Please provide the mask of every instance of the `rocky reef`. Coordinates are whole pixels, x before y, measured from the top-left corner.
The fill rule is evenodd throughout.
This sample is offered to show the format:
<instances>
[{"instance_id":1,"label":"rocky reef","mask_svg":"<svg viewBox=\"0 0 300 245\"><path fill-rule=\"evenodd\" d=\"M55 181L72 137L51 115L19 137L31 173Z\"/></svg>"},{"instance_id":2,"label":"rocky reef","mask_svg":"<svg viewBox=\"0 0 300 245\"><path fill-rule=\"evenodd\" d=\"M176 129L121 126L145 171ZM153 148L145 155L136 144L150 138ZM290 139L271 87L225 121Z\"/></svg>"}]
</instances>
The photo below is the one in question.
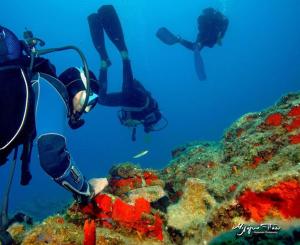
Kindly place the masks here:
<instances>
[{"instance_id":1,"label":"rocky reef","mask_svg":"<svg viewBox=\"0 0 300 245\"><path fill-rule=\"evenodd\" d=\"M196 244L254 244L265 241L269 244L293 244L300 241L299 229L300 221L300 93L293 93L285 96L272 107L257 113L248 113L236 121L227 129L221 142L196 142L181 146L172 151L172 159L168 166L161 170L142 169L130 163L126 163L115 166L111 169L109 177L109 186L88 205L72 204L64 215L53 216L34 226L26 229L18 224L11 227L10 232L15 238L17 244L125 244L181 244L185 245ZM261 233L255 234L255 229L263 229ZM245 227L244 234L238 235Z\"/></svg>"}]
</instances>

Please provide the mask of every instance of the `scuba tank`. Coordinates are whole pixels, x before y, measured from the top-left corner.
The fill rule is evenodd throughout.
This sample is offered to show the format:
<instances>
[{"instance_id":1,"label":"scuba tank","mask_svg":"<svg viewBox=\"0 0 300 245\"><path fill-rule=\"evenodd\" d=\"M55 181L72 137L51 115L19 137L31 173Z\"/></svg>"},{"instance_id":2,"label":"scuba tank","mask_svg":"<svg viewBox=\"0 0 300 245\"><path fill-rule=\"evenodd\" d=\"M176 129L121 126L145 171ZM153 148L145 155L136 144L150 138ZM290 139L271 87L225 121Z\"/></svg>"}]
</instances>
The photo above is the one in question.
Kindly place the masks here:
<instances>
[{"instance_id":1,"label":"scuba tank","mask_svg":"<svg viewBox=\"0 0 300 245\"><path fill-rule=\"evenodd\" d=\"M22 49L20 41L18 39L14 33L8 29L2 26L0 26L0 64L13 60L20 58L22 54Z\"/></svg>"}]
</instances>

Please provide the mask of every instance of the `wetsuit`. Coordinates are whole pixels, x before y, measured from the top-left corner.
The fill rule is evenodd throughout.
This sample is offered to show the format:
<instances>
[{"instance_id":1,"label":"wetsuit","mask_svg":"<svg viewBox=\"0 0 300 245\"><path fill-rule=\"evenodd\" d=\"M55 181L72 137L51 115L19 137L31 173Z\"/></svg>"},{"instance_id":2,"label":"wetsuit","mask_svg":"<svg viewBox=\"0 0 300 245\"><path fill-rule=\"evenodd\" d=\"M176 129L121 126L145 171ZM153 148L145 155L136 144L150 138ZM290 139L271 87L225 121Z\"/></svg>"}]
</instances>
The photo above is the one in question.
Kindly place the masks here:
<instances>
[{"instance_id":1,"label":"wetsuit","mask_svg":"<svg viewBox=\"0 0 300 245\"><path fill-rule=\"evenodd\" d=\"M44 133L36 129L36 119L37 97L40 95L36 93L35 88L40 85L38 77L34 80L34 75L40 72L44 73L55 78L56 76L55 67L48 60L41 58L36 58L31 68L30 58L23 54L23 47L15 34L6 28L0 26L0 87L1 91L0 102L0 165L6 162L8 156L14 148L23 144L21 182L22 185L27 185L32 178L29 169L30 158L34 139L38 133ZM71 161L71 157L66 148L65 138L61 135L47 132L38 138L38 145L41 167L58 183L71 190L75 195L87 198L90 196L89 186L84 177ZM2 244L14 244L10 234L5 230L16 221L20 222L24 220L24 215L20 213L9 219L7 214L8 200L8 196L4 196L5 203L1 211L0 230L0 240ZM57 119L57 115L49 115L49 111L56 107L48 102L43 109L43 117L45 112L52 118ZM48 130L52 130L53 123L51 121ZM45 125L41 125L40 129L45 130ZM6 195L10 195L7 191Z\"/></svg>"},{"instance_id":2,"label":"wetsuit","mask_svg":"<svg viewBox=\"0 0 300 245\"><path fill-rule=\"evenodd\" d=\"M107 106L118 106L122 107L122 111L131 119L141 121L145 127L145 131L150 127L150 121L147 125L146 119L150 114L154 114L155 119L151 123L152 124L157 122L161 117L157 103L140 82L134 79L129 58L126 56L122 56L123 68L123 78L122 91L115 93L107 93L108 72L107 67L110 63L105 46L104 35L104 31L116 47L121 54L127 53L127 48L124 39L123 31L119 19L115 10L112 5L104 5L99 9L97 14L91 14L88 19L92 40L94 45L100 56L101 60L105 62L107 66L101 68L99 78L99 96L98 103Z\"/></svg>"},{"instance_id":3,"label":"wetsuit","mask_svg":"<svg viewBox=\"0 0 300 245\"><path fill-rule=\"evenodd\" d=\"M203 14L198 17L198 28L199 32L197 36L197 38L195 42L191 42L184 39L180 39L180 43L187 48L193 50L195 49L195 45L200 44L202 49L202 47L207 47L211 48L217 43L219 39L223 38L227 29L229 22L227 18L220 12L212 8L208 8L203 10Z\"/></svg>"},{"instance_id":4,"label":"wetsuit","mask_svg":"<svg viewBox=\"0 0 300 245\"><path fill-rule=\"evenodd\" d=\"M37 141L40 163L45 172L49 175L59 184L72 191L74 195L80 199L90 197L90 192L89 185L79 170L75 166L67 149L65 137L62 135L62 131L57 129L56 125L66 120L66 113L63 113L64 109L72 110L71 105L68 101L62 100L62 92L72 101L73 96L78 92L85 89L81 77L80 71L74 68L66 70L60 77L61 91L56 91L50 83L46 82L40 82L38 78L35 82L32 77L39 72L45 73L57 80L55 68L48 60L41 58L36 58L33 65L32 69L30 69L30 58L26 55L22 54L20 42L14 34L8 29L1 27L2 39L2 46L0 46L0 73L1 91L0 102L1 108L0 119L0 134L1 138L0 165L5 163L12 149L23 143L23 149L22 160L23 158L21 184L26 186L31 179L31 175L29 171L29 165L32 143L38 133L39 136ZM36 122L36 120L39 116L34 113L41 103L37 103L37 96L34 90L37 85L41 95L45 94L53 99L54 103L50 101L46 101L41 109L42 113L41 118L45 118L45 113L51 118L55 119L55 122L48 120L47 124ZM20 98L25 97L23 92L29 90L28 109L22 129L20 121L22 120L18 120L19 124L14 125L16 118L23 117L25 110L19 108L21 103ZM20 129L19 134L15 128L11 134L7 136L9 129L13 126ZM16 137L13 141L9 141L14 134ZM56 102L61 102L56 108ZM12 66L16 67L15 70L11 70ZM15 73L19 75L14 79ZM4 142L3 138L9 139ZM35 125L39 126L37 131ZM28 103L24 99L24 104ZM51 97L49 92L52 92Z\"/></svg>"}]
</instances>

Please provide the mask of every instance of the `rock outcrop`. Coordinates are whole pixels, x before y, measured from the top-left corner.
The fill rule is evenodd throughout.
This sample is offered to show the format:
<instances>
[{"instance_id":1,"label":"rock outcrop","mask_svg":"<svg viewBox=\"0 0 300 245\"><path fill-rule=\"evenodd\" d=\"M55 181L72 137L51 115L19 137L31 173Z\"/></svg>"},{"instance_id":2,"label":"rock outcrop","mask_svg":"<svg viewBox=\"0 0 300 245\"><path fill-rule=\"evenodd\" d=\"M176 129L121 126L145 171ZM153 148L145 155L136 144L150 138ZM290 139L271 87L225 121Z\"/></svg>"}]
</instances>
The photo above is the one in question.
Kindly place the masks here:
<instances>
[{"instance_id":1,"label":"rock outcrop","mask_svg":"<svg viewBox=\"0 0 300 245\"><path fill-rule=\"evenodd\" d=\"M285 95L276 105L258 113L248 113L236 121L227 129L221 142L196 142L181 146L172 151L173 158L168 166L160 171L154 170L144 170L129 163L119 165L112 168L109 178L109 187L101 194L95 198L95 202L86 206L73 204L63 217L57 216L51 217L29 230L18 228L21 233L12 233L26 244L29 240L39 244L46 239L49 244L81 244L84 239L83 225L86 220L95 220L95 233L97 244L208 244L211 240L212 244L223 244L219 241L230 239L232 243L236 237L237 228L247 224L258 225L263 223L278 224L282 229L299 225L300 217L299 205L300 197L300 93ZM299 227L288 231L294 242L299 240ZM276 236L277 241L283 236L279 232ZM268 234L266 239L273 239L272 234ZM257 239L253 236L247 240L251 241ZM57 243L53 243L56 239L62 239ZM220 235L218 239L212 240Z\"/></svg>"}]
</instances>

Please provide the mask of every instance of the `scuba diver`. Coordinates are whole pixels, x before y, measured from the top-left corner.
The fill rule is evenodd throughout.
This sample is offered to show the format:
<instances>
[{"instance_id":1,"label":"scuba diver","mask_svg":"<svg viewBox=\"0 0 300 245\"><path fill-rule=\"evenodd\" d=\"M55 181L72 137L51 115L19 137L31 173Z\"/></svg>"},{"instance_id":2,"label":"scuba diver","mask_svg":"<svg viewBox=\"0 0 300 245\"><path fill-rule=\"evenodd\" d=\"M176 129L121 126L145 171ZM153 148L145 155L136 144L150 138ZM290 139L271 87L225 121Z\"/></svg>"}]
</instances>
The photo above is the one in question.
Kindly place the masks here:
<instances>
[{"instance_id":1,"label":"scuba diver","mask_svg":"<svg viewBox=\"0 0 300 245\"><path fill-rule=\"evenodd\" d=\"M156 128L158 122L163 118L157 102L138 80L136 80L133 76L132 70L127 48L125 42L122 27L116 11L112 5L103 5L97 12L88 16L88 22L93 43L100 56L101 62L100 74L98 80L99 84L98 103L102 105L116 107L121 107L118 117L122 125L132 128L132 140L136 141L136 127L141 124L144 128L144 132L148 133L152 131L157 131L163 129L167 124L166 118L165 120L166 124L160 128ZM104 36L104 31L111 41L119 51L122 59L123 67L123 78L122 91L114 93L107 93L108 74L108 68L111 64L111 63L106 50Z\"/></svg>"},{"instance_id":2,"label":"scuba diver","mask_svg":"<svg viewBox=\"0 0 300 245\"><path fill-rule=\"evenodd\" d=\"M65 136L55 131L54 122L59 119L55 115L51 115L50 111L61 111L65 110L65 114L57 113L68 118L70 127L74 129L83 125L83 119L80 118L83 112L88 112L97 104L97 96L92 90L98 90L94 75L88 71L87 65L81 52L73 46L43 50L36 50L37 44L44 45L43 41L34 37L30 31L24 33L25 41L20 41L14 33L5 27L0 26L0 104L1 108L0 117L0 165L5 164L14 148L14 157L7 187L4 194L0 223L0 242L4 245L13 243L11 236L6 230L13 222L28 221L25 215L19 213L12 218L8 219L8 199L18 153L18 146L23 145L21 172L21 185L28 185L32 177L30 171L29 164L34 140L38 136L37 142L40 164L43 170L57 183L73 193L74 198L81 203L89 202L92 198L106 187L107 183L106 178L99 178L88 181L76 166L67 149ZM68 49L76 49L82 58L85 69L70 67L57 78L55 66L50 61L38 56L40 55ZM57 109L50 100L45 104L46 108L41 108L39 104L43 95L43 88L51 88L61 103L63 110ZM48 125L43 125L38 122L38 115L41 110L45 118L45 112L50 119ZM92 84L90 91L90 80Z\"/></svg>"},{"instance_id":3,"label":"scuba diver","mask_svg":"<svg viewBox=\"0 0 300 245\"><path fill-rule=\"evenodd\" d=\"M199 80L205 80L206 76L205 72L204 65L200 52L204 47L212 48L217 44L222 46L222 40L227 30L229 23L229 19L219 11L212 8L205 8L197 20L198 26L198 34L195 42L192 42L175 35L166 28L164 27L158 29L156 35L161 41L168 45L173 45L178 43L190 50L194 51L194 61L196 72L198 76Z\"/></svg>"}]
</instances>

